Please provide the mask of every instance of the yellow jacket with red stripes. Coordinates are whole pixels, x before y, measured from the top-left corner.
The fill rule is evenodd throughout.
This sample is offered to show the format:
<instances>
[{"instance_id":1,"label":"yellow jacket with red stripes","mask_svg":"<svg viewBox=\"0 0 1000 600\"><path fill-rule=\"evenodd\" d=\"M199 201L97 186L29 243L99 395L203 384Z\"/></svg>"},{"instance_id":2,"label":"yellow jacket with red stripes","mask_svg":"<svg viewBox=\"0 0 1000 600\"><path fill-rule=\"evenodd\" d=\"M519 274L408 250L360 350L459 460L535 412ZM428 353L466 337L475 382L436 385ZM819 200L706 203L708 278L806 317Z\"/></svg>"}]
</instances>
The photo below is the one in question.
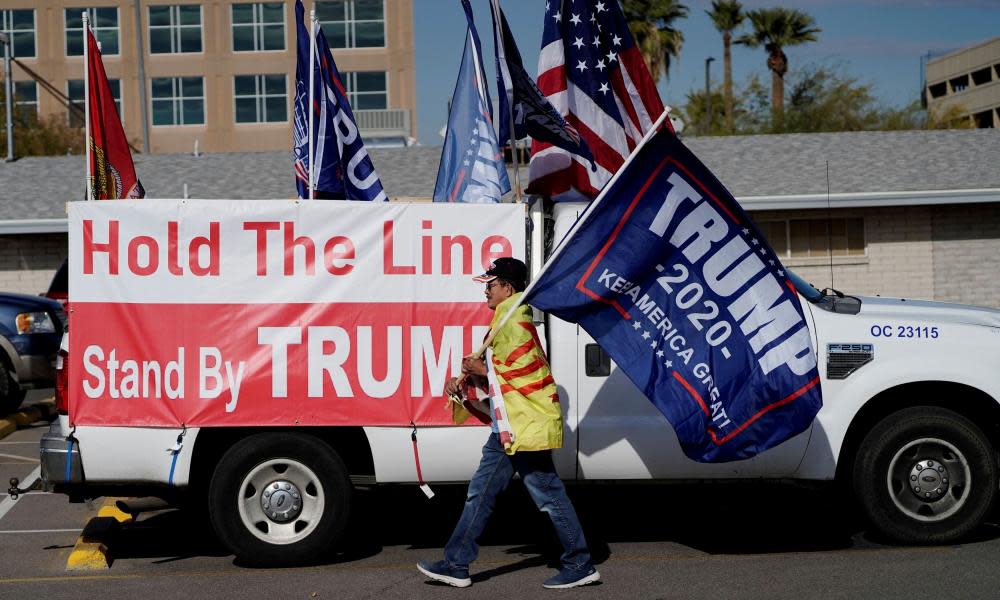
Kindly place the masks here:
<instances>
[{"instance_id":1,"label":"yellow jacket with red stripes","mask_svg":"<svg viewBox=\"0 0 1000 600\"><path fill-rule=\"evenodd\" d=\"M532 451L561 448L563 436L562 417L556 385L532 319L532 309L526 305L521 305L497 333L491 344L494 371L498 380L506 409L509 424L514 434L513 446L506 451L511 454L517 451ZM518 302L519 292L497 305L490 328L495 328L505 316L511 306Z\"/></svg>"}]
</instances>

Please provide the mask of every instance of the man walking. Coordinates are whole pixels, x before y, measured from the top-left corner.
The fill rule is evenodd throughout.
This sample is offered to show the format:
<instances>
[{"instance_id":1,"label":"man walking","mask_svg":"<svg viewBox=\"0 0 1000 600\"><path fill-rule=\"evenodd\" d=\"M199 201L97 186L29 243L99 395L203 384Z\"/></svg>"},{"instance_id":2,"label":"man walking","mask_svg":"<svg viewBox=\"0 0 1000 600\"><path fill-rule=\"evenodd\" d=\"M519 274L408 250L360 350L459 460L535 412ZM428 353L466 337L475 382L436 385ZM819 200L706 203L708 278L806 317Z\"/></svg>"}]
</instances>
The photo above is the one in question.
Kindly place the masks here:
<instances>
[{"instance_id":1,"label":"man walking","mask_svg":"<svg viewBox=\"0 0 1000 600\"><path fill-rule=\"evenodd\" d=\"M474 387L502 394L502 411L490 393L489 407L477 409L473 398L465 398L456 419L459 423L471 413L482 419L492 421L492 431L482 451L482 459L470 483L463 512L445 548L444 559L436 562L420 561L417 568L429 578L458 587L470 586L469 565L478 555L478 540L494 507L496 498L517 471L538 508L549 515L563 548L560 571L542 584L547 588L569 588L597 582L601 577L593 565L580 523L553 464L551 450L562 446L562 419L557 390L533 323L531 308L522 304L496 333L489 347L486 359L466 358L463 362L464 386L455 377L446 382L445 391L449 396L462 393L460 388ZM490 329L496 329L527 286L527 268L523 262L512 258L498 258L487 272L473 280L486 284L486 303L494 313Z\"/></svg>"}]
</instances>

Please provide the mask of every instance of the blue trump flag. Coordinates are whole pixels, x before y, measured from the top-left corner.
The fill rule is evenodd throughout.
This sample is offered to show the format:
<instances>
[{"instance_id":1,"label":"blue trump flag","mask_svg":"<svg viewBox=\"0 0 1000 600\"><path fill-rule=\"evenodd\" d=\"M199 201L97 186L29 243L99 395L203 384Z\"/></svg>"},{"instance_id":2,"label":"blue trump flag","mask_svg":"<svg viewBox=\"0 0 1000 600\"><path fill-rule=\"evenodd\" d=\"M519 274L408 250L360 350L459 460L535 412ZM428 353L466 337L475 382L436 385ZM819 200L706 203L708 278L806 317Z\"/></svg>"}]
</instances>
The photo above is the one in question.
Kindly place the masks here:
<instances>
[{"instance_id":1,"label":"blue trump flag","mask_svg":"<svg viewBox=\"0 0 1000 600\"><path fill-rule=\"evenodd\" d=\"M777 256L736 200L702 163L664 126L662 116L655 130L589 208L527 293L524 302L581 326L590 333L672 424L686 456L700 462L720 462L749 458L807 429L822 405L819 373L810 331L794 287Z\"/></svg>"},{"instance_id":2,"label":"blue trump flag","mask_svg":"<svg viewBox=\"0 0 1000 600\"><path fill-rule=\"evenodd\" d=\"M433 197L434 201L445 202L491 203L500 202L502 195L510 190L503 156L500 151L492 121L492 106L486 88L486 81L482 67L479 37L474 24L471 7L467 0L462 0L468 23L465 48L458 78L452 98L446 140L443 148Z\"/></svg>"},{"instance_id":3,"label":"blue trump flag","mask_svg":"<svg viewBox=\"0 0 1000 600\"><path fill-rule=\"evenodd\" d=\"M380 180L362 140L341 79L326 39L318 23L313 26L316 39L316 52L313 91L309 90L310 38L304 23L304 9L301 0L296 0L297 55L293 134L293 161L299 198L308 197L309 151L309 109L314 110L313 137L314 143L313 198L382 201L387 199Z\"/></svg>"}]
</instances>

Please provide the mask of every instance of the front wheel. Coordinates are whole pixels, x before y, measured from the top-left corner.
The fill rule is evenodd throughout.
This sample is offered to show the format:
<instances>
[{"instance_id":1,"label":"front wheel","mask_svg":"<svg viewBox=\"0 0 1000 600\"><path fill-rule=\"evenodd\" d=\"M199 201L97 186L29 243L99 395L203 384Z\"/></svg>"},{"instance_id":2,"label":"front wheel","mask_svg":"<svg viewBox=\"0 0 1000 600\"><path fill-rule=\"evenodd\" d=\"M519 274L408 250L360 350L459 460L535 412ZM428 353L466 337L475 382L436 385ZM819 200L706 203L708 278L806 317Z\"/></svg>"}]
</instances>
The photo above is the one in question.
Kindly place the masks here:
<instances>
[{"instance_id":1,"label":"front wheel","mask_svg":"<svg viewBox=\"0 0 1000 600\"><path fill-rule=\"evenodd\" d=\"M0 417L14 412L20 407L26 395L26 390L20 388L19 384L14 380L8 367L2 362L0 362Z\"/></svg>"},{"instance_id":2,"label":"front wheel","mask_svg":"<svg viewBox=\"0 0 1000 600\"><path fill-rule=\"evenodd\" d=\"M913 407L889 415L872 429L861 444L854 466L854 487L863 510L874 527L893 540L906 543L931 544L952 542L975 530L989 511L998 492L998 467L995 453L989 441L979 428L966 418L951 411L933 407Z\"/></svg>"},{"instance_id":3,"label":"front wheel","mask_svg":"<svg viewBox=\"0 0 1000 600\"><path fill-rule=\"evenodd\" d=\"M339 541L345 529L350 510L351 485L346 469L336 452L321 440L306 434L265 433L253 435L240 441L225 453L216 468L209 487L209 512L212 523L220 539L244 563L261 566L284 566L314 561Z\"/></svg>"}]
</instances>

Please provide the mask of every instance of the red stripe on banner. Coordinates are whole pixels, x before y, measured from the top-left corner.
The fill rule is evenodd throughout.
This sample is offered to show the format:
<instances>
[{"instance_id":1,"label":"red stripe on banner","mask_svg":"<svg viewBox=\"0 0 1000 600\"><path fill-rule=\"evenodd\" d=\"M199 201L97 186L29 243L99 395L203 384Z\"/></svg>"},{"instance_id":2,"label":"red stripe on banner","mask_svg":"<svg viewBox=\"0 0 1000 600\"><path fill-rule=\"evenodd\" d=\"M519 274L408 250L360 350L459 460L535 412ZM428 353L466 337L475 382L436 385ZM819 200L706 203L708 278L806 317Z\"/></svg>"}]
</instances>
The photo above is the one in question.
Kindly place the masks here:
<instances>
[{"instance_id":1,"label":"red stripe on banner","mask_svg":"<svg viewBox=\"0 0 1000 600\"><path fill-rule=\"evenodd\" d=\"M480 345L472 336L473 326L487 322L492 315L483 302L275 304L137 304L74 302L70 319L74 345L70 357L69 415L76 425L181 426L350 425L395 426L451 424L450 411L442 411L440 400L446 378L458 375L461 359Z\"/></svg>"},{"instance_id":2,"label":"red stripe on banner","mask_svg":"<svg viewBox=\"0 0 1000 600\"><path fill-rule=\"evenodd\" d=\"M669 157L662 160L649 176L643 186L633 199L609 238L606 242L576 285L577 289L596 301L611 305L621 314L624 319L630 320L630 315L617 300L608 299L595 293L585 286L584 282L589 278L599 263L607 252L630 217L640 199L644 196L646 191L670 159Z\"/></svg>"},{"instance_id":3,"label":"red stripe on banner","mask_svg":"<svg viewBox=\"0 0 1000 600\"><path fill-rule=\"evenodd\" d=\"M543 95L548 96L567 90L567 80L564 69L561 66L556 68L552 68L539 75L537 79L537 84Z\"/></svg>"},{"instance_id":4,"label":"red stripe on banner","mask_svg":"<svg viewBox=\"0 0 1000 600\"><path fill-rule=\"evenodd\" d=\"M714 442L717 446L725 443L733 438L766 413L789 403L801 396L810 389L819 384L820 379L818 376L788 396L763 408L744 423L728 434L720 439L716 435L714 431L708 430Z\"/></svg>"},{"instance_id":5,"label":"red stripe on banner","mask_svg":"<svg viewBox=\"0 0 1000 600\"><path fill-rule=\"evenodd\" d=\"M673 371L672 374L675 379L686 389L699 405L706 416L710 416L710 412L707 406L701 397L697 392L677 371Z\"/></svg>"}]
</instances>

